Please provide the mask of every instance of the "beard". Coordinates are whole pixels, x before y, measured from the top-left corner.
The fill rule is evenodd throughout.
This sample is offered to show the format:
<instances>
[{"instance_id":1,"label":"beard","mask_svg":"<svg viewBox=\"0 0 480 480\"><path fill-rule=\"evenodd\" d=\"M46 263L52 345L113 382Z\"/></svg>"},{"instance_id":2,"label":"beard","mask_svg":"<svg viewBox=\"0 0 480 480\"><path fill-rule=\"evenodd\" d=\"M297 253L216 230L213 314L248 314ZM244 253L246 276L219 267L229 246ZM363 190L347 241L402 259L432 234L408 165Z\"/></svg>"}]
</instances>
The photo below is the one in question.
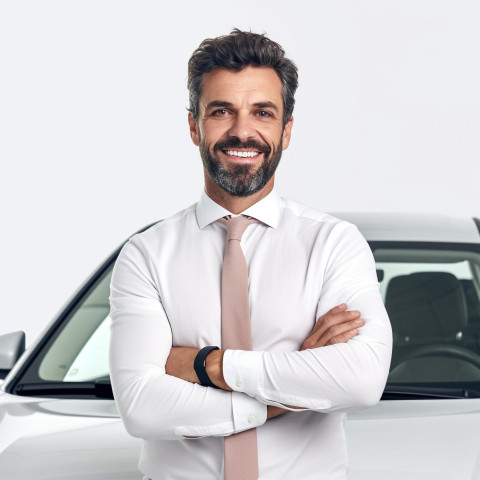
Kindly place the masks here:
<instances>
[{"instance_id":1,"label":"beard","mask_svg":"<svg viewBox=\"0 0 480 480\"><path fill-rule=\"evenodd\" d=\"M212 151L201 139L199 147L200 153L204 167L210 177L216 185L229 194L242 197L251 195L257 192L263 188L273 176L280 161L282 153L282 136L277 147L272 149L267 145L254 140L242 142L236 137L232 137L224 141L217 142L214 146ZM218 152L222 150L232 150L236 148L250 148L258 150L264 157L261 165L257 169L255 165L236 165L228 169L221 163Z\"/></svg>"}]
</instances>

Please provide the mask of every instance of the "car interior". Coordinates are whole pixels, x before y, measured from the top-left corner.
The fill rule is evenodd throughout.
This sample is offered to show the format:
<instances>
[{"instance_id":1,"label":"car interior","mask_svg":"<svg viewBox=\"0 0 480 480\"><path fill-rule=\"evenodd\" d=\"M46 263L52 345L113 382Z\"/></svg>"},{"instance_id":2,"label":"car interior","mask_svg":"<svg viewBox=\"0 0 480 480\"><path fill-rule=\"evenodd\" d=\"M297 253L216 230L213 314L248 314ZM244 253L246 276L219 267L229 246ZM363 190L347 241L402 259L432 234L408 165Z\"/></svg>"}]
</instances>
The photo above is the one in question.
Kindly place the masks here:
<instances>
[{"instance_id":1,"label":"car interior","mask_svg":"<svg viewBox=\"0 0 480 480\"><path fill-rule=\"evenodd\" d=\"M480 380L480 344L479 340L480 312L480 301L478 277L479 259L469 253L446 251L397 251L393 257L394 262L381 262L383 279L389 278L383 287L385 305L392 324L394 345L391 368L389 379L389 384L453 384L457 382L476 382ZM378 256L384 260L387 252L380 252Z\"/></svg>"}]
</instances>

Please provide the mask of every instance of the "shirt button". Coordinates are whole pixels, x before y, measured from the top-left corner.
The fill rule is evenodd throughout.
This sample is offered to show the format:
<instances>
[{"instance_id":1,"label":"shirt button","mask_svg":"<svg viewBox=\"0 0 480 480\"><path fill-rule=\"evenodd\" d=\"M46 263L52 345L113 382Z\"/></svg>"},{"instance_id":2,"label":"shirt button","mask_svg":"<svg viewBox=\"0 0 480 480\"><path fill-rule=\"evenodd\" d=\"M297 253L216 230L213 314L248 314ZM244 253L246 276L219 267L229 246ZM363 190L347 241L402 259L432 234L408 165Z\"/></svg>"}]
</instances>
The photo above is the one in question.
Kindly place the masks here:
<instances>
[{"instance_id":1,"label":"shirt button","mask_svg":"<svg viewBox=\"0 0 480 480\"><path fill-rule=\"evenodd\" d=\"M248 418L248 424L249 422L251 424L255 422L255 417L252 415L251 414Z\"/></svg>"},{"instance_id":2,"label":"shirt button","mask_svg":"<svg viewBox=\"0 0 480 480\"><path fill-rule=\"evenodd\" d=\"M242 388L244 386L244 382L242 380L238 380L236 381L236 385L238 388Z\"/></svg>"}]
</instances>

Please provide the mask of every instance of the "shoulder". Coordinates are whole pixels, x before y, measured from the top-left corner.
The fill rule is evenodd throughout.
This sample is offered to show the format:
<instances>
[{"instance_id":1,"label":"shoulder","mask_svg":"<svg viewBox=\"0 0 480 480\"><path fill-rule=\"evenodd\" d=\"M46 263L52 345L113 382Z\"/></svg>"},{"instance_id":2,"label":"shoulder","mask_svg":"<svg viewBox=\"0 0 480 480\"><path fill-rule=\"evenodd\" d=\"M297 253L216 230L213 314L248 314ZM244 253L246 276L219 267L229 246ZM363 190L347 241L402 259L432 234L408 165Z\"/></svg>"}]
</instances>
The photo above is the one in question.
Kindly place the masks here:
<instances>
[{"instance_id":1,"label":"shoulder","mask_svg":"<svg viewBox=\"0 0 480 480\"><path fill-rule=\"evenodd\" d=\"M171 216L159 221L141 232L133 235L127 241L125 246L131 246L141 250L149 250L162 244L176 242L182 237L198 230L198 226L195 213L196 209L196 203L180 211Z\"/></svg>"},{"instance_id":2,"label":"shoulder","mask_svg":"<svg viewBox=\"0 0 480 480\"><path fill-rule=\"evenodd\" d=\"M324 212L321 212L297 202L289 199L282 198L284 209L284 217L286 222L291 223L297 223L305 228L316 229L319 233L321 232L325 233L328 232L341 234L343 232L352 232L353 235L359 234L357 227L349 222L340 218Z\"/></svg>"}]
</instances>

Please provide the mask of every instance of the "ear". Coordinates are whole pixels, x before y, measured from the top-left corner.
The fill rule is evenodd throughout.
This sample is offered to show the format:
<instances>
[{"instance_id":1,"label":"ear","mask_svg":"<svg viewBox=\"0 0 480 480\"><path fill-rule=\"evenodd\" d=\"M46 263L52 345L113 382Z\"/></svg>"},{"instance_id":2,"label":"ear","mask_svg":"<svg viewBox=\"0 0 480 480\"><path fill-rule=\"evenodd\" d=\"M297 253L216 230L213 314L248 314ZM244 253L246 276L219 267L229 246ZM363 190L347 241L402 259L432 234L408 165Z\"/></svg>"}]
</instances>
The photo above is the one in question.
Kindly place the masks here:
<instances>
[{"instance_id":1,"label":"ear","mask_svg":"<svg viewBox=\"0 0 480 480\"><path fill-rule=\"evenodd\" d=\"M198 130L198 126L194 119L192 115L189 111L188 115L188 119L189 127L191 138L193 142L196 146L199 146L200 142L200 135Z\"/></svg>"},{"instance_id":2,"label":"ear","mask_svg":"<svg viewBox=\"0 0 480 480\"><path fill-rule=\"evenodd\" d=\"M282 137L282 150L284 150L288 148L290 141L291 136L291 132L293 125L293 123L294 119L292 115L289 120L285 125Z\"/></svg>"}]
</instances>

